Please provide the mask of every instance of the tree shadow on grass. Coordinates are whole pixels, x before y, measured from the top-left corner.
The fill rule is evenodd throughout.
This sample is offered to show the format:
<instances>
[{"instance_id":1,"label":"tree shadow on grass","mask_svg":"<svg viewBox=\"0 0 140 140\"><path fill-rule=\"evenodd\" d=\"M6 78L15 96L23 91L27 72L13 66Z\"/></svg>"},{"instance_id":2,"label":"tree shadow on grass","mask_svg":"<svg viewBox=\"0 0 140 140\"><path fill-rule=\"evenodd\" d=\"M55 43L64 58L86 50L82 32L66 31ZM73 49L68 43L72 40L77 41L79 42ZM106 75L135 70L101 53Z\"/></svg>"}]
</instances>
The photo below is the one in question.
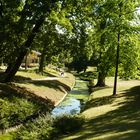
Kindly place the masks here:
<instances>
[{"instance_id":1,"label":"tree shadow on grass","mask_svg":"<svg viewBox=\"0 0 140 140\"><path fill-rule=\"evenodd\" d=\"M23 76L17 75L15 75L13 80L11 81L14 82L20 82L32 80L31 78ZM3 82L7 74L5 72L1 71L0 72L0 82ZM57 76L52 74L45 72L44 71L42 75L45 75L46 77L50 76L48 77L55 77ZM19 70L22 71L24 70ZM24 71L25 73L25 70Z\"/></svg>"},{"instance_id":2,"label":"tree shadow on grass","mask_svg":"<svg viewBox=\"0 0 140 140\"><path fill-rule=\"evenodd\" d=\"M85 106L84 110L95 107L98 107L104 105L110 104L114 101L116 97L112 96L106 96L104 97L97 98L87 101L87 102Z\"/></svg>"},{"instance_id":3,"label":"tree shadow on grass","mask_svg":"<svg viewBox=\"0 0 140 140\"><path fill-rule=\"evenodd\" d=\"M31 73L36 73L42 75L52 77L56 77L56 75L45 71L41 72L38 71L38 69L32 70L26 70L22 69L24 70L21 69L18 71Z\"/></svg>"},{"instance_id":4,"label":"tree shadow on grass","mask_svg":"<svg viewBox=\"0 0 140 140\"><path fill-rule=\"evenodd\" d=\"M95 87L91 87L91 91L96 92L94 91L105 90L103 89L113 88L109 86L101 87L97 87L93 86ZM94 94L94 93L93 92L93 94Z\"/></svg>"},{"instance_id":5,"label":"tree shadow on grass","mask_svg":"<svg viewBox=\"0 0 140 140\"><path fill-rule=\"evenodd\" d=\"M30 80L32 79L27 77L16 75L12 81L13 82L17 82ZM3 82L7 74L4 72L0 72L0 82Z\"/></svg>"},{"instance_id":6,"label":"tree shadow on grass","mask_svg":"<svg viewBox=\"0 0 140 140\"><path fill-rule=\"evenodd\" d=\"M51 88L62 91L63 93L65 88L66 91L70 91L72 89L70 87L63 83L58 80L30 80L26 82L22 81L18 82L19 83L32 84L37 86L40 87L42 86Z\"/></svg>"},{"instance_id":7,"label":"tree shadow on grass","mask_svg":"<svg viewBox=\"0 0 140 140\"><path fill-rule=\"evenodd\" d=\"M77 90L73 90L69 93L76 95L85 94L89 95L88 89L81 89L83 88Z\"/></svg>"},{"instance_id":8,"label":"tree shadow on grass","mask_svg":"<svg viewBox=\"0 0 140 140\"><path fill-rule=\"evenodd\" d=\"M46 99L43 98L34 94L33 92L27 91L27 89L26 88L17 86L13 84L0 84L0 98L7 98L8 100L13 102L13 98L16 97L20 98L24 98L36 104L41 105L39 106L43 108L44 106L46 107L46 111L48 110L52 110L53 107L54 109L54 102L53 102L49 99L46 98Z\"/></svg>"},{"instance_id":9,"label":"tree shadow on grass","mask_svg":"<svg viewBox=\"0 0 140 140\"><path fill-rule=\"evenodd\" d=\"M80 130L79 133L76 133L72 134L78 137L74 138L71 139L75 140L100 140L140 140L140 86L138 86L131 88L132 89L126 91L116 98L118 99L124 97L125 99L124 101L117 104L116 102L116 106L119 106L114 110L110 111L102 115L92 118L90 118L84 126L83 129ZM93 108L95 106L94 103L94 101L93 100L90 104L90 108L93 104ZM115 102L115 98L113 98L113 100L109 103ZM105 100L105 105L108 101L108 98L106 102Z\"/></svg>"},{"instance_id":10,"label":"tree shadow on grass","mask_svg":"<svg viewBox=\"0 0 140 140\"><path fill-rule=\"evenodd\" d=\"M42 73L45 74L47 76L52 77L56 77L56 75L54 74L49 73L45 71Z\"/></svg>"}]
</instances>

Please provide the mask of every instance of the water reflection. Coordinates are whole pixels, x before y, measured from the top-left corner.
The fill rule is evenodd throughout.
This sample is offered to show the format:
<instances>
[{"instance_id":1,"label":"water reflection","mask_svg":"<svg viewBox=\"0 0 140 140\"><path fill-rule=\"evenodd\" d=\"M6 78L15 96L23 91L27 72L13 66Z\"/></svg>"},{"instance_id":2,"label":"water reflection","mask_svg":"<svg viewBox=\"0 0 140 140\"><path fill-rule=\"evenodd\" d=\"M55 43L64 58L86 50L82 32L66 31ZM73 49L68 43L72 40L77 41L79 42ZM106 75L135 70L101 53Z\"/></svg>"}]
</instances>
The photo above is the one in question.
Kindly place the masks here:
<instances>
[{"instance_id":1,"label":"water reflection","mask_svg":"<svg viewBox=\"0 0 140 140\"><path fill-rule=\"evenodd\" d=\"M87 101L89 94L88 92L87 81L79 80L77 77L76 79L76 84L74 88L68 95L65 99L65 100L61 102L58 106L53 109L52 114L54 116L70 115L74 115L75 114L80 113L81 109L82 106L83 108L85 101L86 99Z\"/></svg>"},{"instance_id":2,"label":"water reflection","mask_svg":"<svg viewBox=\"0 0 140 140\"><path fill-rule=\"evenodd\" d=\"M80 101L74 98L66 98L65 100L52 111L52 115L54 116L69 115L71 114L72 115L79 113L80 113Z\"/></svg>"}]
</instances>

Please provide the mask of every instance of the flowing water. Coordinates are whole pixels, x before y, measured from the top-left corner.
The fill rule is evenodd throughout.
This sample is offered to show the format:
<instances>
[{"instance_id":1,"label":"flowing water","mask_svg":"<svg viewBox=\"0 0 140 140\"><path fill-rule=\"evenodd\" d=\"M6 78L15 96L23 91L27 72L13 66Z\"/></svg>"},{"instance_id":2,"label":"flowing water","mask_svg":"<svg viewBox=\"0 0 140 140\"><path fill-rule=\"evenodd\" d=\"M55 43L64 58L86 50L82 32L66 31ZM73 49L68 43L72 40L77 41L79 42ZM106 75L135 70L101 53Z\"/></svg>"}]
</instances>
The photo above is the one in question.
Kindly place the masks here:
<instances>
[{"instance_id":1,"label":"flowing water","mask_svg":"<svg viewBox=\"0 0 140 140\"><path fill-rule=\"evenodd\" d=\"M88 99L89 94L88 89L87 83L89 82L81 80L78 78L76 78L76 83L73 89L71 90L73 91L70 91L64 100L56 107L52 110L52 115L54 116L69 115L73 115L75 114L80 113L81 109L81 108L85 103Z\"/></svg>"}]
</instances>

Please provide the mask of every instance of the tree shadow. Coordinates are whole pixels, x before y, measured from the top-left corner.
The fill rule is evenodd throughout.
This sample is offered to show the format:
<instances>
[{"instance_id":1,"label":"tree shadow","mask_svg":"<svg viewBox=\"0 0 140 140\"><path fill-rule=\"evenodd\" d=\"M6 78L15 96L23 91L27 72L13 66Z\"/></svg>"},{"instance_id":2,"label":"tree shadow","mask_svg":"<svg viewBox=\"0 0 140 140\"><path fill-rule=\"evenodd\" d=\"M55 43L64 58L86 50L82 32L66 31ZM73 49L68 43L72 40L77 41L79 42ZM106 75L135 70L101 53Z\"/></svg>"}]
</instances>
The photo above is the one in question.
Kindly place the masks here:
<instances>
[{"instance_id":1,"label":"tree shadow","mask_svg":"<svg viewBox=\"0 0 140 140\"><path fill-rule=\"evenodd\" d=\"M94 86L89 88L91 88L91 91L93 91L93 95L95 91L104 90L104 89L113 88L109 86L102 87L98 87Z\"/></svg>"},{"instance_id":2,"label":"tree shadow","mask_svg":"<svg viewBox=\"0 0 140 140\"><path fill-rule=\"evenodd\" d=\"M49 99L46 98L46 99L43 98L34 94L34 93L27 90L26 88L17 86L18 85L10 84L0 84L0 98L6 98L10 101L13 101L14 97L17 97L21 99L22 98L24 98L34 103L35 104L41 105L39 106L42 107L43 111L45 109L43 109L45 106L46 111L52 110L53 107L54 109L54 102L53 102Z\"/></svg>"},{"instance_id":3,"label":"tree shadow","mask_svg":"<svg viewBox=\"0 0 140 140\"><path fill-rule=\"evenodd\" d=\"M87 121L83 128L77 133L74 133L72 134L78 137L72 139L75 140L91 140L89 139L96 140L139 140L140 138L140 86L136 86L126 91L117 97L114 98L110 97L110 104L116 101L115 99L120 99L123 97L126 99L122 102L120 102L116 103L116 106L119 106L114 110L110 111L102 115L96 116L98 117L91 118L88 120ZM94 100L94 99L88 102L89 105L90 103L90 107L96 107L96 102L102 103L102 99L99 101L100 99L95 100L95 103ZM108 98L104 97L103 100L103 105L108 104ZM105 100L107 100L107 101L104 101Z\"/></svg>"},{"instance_id":4,"label":"tree shadow","mask_svg":"<svg viewBox=\"0 0 140 140\"><path fill-rule=\"evenodd\" d=\"M16 75L12 81L13 82L17 82L20 81L18 82L22 81L33 80L31 78L22 76Z\"/></svg>"},{"instance_id":5,"label":"tree shadow","mask_svg":"<svg viewBox=\"0 0 140 140\"><path fill-rule=\"evenodd\" d=\"M55 74L51 74L45 71L43 71L43 75L44 74L50 77L56 77L56 75Z\"/></svg>"},{"instance_id":6,"label":"tree shadow","mask_svg":"<svg viewBox=\"0 0 140 140\"><path fill-rule=\"evenodd\" d=\"M16 75L12 81L10 82L17 82L30 80L32 79L27 77ZM0 72L0 82L3 82L7 74L4 72Z\"/></svg>"},{"instance_id":7,"label":"tree shadow","mask_svg":"<svg viewBox=\"0 0 140 140\"><path fill-rule=\"evenodd\" d=\"M113 96L104 96L106 97L101 97L97 98L87 101L87 102L85 106L84 110L95 107L98 107L104 105L110 104L117 98Z\"/></svg>"},{"instance_id":8,"label":"tree shadow","mask_svg":"<svg viewBox=\"0 0 140 140\"><path fill-rule=\"evenodd\" d=\"M25 81L32 80L31 78L23 76L17 75L15 75L13 80L10 82L21 82ZM3 82L7 74L5 72L1 71L0 72L0 82ZM51 74L47 72L44 72L40 75L44 75L48 77L48 76L51 77L56 77L56 75L55 74ZM24 72L26 71L24 70L19 70ZM29 73L30 73L30 72L29 71ZM39 74L39 73L38 72L38 74Z\"/></svg>"},{"instance_id":9,"label":"tree shadow","mask_svg":"<svg viewBox=\"0 0 140 140\"><path fill-rule=\"evenodd\" d=\"M17 83L19 83L32 84L38 86L42 87L40 86L42 86L51 88L62 91L63 93L65 88L66 91L70 91L72 89L70 87L63 83L58 80L30 80L28 81L24 82L26 81L21 81Z\"/></svg>"}]
</instances>

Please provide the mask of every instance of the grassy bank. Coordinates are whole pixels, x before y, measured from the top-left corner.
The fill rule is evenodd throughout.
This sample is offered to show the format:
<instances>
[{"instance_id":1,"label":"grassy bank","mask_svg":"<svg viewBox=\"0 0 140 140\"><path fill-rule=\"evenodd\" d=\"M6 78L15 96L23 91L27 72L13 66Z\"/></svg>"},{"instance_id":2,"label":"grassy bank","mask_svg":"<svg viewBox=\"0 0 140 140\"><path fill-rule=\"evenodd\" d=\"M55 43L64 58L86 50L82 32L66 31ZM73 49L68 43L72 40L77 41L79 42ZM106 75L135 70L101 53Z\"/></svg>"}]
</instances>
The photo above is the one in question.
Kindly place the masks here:
<instances>
[{"instance_id":1,"label":"grassy bank","mask_svg":"<svg viewBox=\"0 0 140 140\"><path fill-rule=\"evenodd\" d=\"M32 79L33 80L16 81L15 80L15 84L21 87L25 87L27 89L31 92L40 97L44 99L50 99L54 104L55 105L64 97L67 92L71 90L71 89L74 85L75 81L75 77L71 74L69 73L65 73L65 77L61 77L59 73L60 72L54 72L54 69L52 72L49 68L49 72L51 73L45 73L45 75L38 75L34 73L31 75L30 76L30 72L28 78ZM28 74L28 72L26 75L25 72L19 72L17 73L18 77L20 74L21 76L23 75L27 76Z\"/></svg>"},{"instance_id":2,"label":"grassy bank","mask_svg":"<svg viewBox=\"0 0 140 140\"><path fill-rule=\"evenodd\" d=\"M68 73L65 74L65 77L61 77L59 73L57 71L49 69L42 75L38 74L34 71L19 71L16 76L13 82L11 83L0 83L0 106L1 104L0 111L0 126L1 132L8 128L10 128L18 125L22 123L27 122L31 118L35 118L42 114L43 113L50 111L54 106L66 93L66 92L72 88L75 82L75 79L73 75ZM13 133L12 135L8 133L9 134L2 135L1 134L0 139L13 139ZM34 124L34 122L31 122L32 127ZM3 74L1 71L2 76L3 78ZM34 127L31 128L34 129Z\"/></svg>"},{"instance_id":3,"label":"grassy bank","mask_svg":"<svg viewBox=\"0 0 140 140\"><path fill-rule=\"evenodd\" d=\"M108 86L104 88L98 88L94 89L94 91L91 95L89 101L88 101L84 111L84 112L81 113L86 117L86 122L81 130L75 133L73 133L64 137L59 138L59 139L64 140L70 140L74 139L79 140L128 140L139 140L140 138L140 107L140 82L139 80L135 80L127 81L119 80L118 85L117 96L112 96L113 87L113 79L111 78L107 78L107 84Z\"/></svg>"}]
</instances>

